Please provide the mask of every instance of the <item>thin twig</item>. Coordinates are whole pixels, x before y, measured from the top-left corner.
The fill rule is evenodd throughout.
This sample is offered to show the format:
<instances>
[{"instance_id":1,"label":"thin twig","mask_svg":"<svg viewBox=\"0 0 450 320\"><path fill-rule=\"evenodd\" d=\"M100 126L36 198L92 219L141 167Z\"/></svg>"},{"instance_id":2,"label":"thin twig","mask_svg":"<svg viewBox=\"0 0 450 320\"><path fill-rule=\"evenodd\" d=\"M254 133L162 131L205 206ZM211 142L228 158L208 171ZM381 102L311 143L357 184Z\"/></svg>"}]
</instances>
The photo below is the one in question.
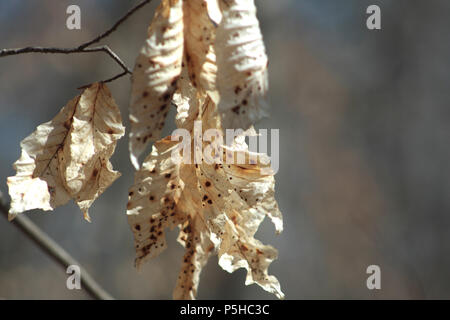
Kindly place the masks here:
<instances>
[{"instance_id":1,"label":"thin twig","mask_svg":"<svg viewBox=\"0 0 450 320\"><path fill-rule=\"evenodd\" d=\"M87 271L68 253L28 218L23 215L19 215L11 222L17 227L61 265L65 271L69 265L76 265L80 267L82 288L84 288L94 299L111 300L114 298L101 287ZM0 192L0 210L4 215L7 218L9 210L9 205L4 203Z\"/></svg>"},{"instance_id":2,"label":"thin twig","mask_svg":"<svg viewBox=\"0 0 450 320\"><path fill-rule=\"evenodd\" d=\"M125 21L134 13L147 4L151 2L151 0L143 0L131 9L123 16L110 28L92 40L82 44L77 47L71 48L43 47L30 47L7 49L0 49L0 58L3 57L28 53L41 53L64 54L82 53L99 52L104 52L110 56L123 70L124 72L106 80L102 81L103 83L110 82L132 72L118 56L115 52L111 50L108 46L90 47L92 44L100 42L103 39L107 37L112 33Z\"/></svg>"},{"instance_id":3,"label":"thin twig","mask_svg":"<svg viewBox=\"0 0 450 320\"><path fill-rule=\"evenodd\" d=\"M107 83L111 82L128 74L128 72L127 71L123 71L123 72L116 75L108 79L106 79L99 82L101 83ZM79 90L85 89L91 86L92 84L91 82L90 84L84 85L77 88Z\"/></svg>"},{"instance_id":4,"label":"thin twig","mask_svg":"<svg viewBox=\"0 0 450 320\"><path fill-rule=\"evenodd\" d=\"M121 77L126 75L128 73L125 71L121 73L108 79L101 81L103 83L108 83L113 81Z\"/></svg>"},{"instance_id":5,"label":"thin twig","mask_svg":"<svg viewBox=\"0 0 450 320\"><path fill-rule=\"evenodd\" d=\"M123 70L127 73L131 74L132 72L124 63L109 47L105 45L105 46L90 48L85 48L80 52L98 52L102 51L106 53L121 66Z\"/></svg>"},{"instance_id":6,"label":"thin twig","mask_svg":"<svg viewBox=\"0 0 450 320\"><path fill-rule=\"evenodd\" d=\"M4 49L0 50L0 57L2 57L27 53L42 53L61 54L84 53L100 52L104 52L110 56L124 71L128 73L132 73L131 71L125 64L108 46L105 45L103 46L88 48L64 48L42 47L29 47L13 49Z\"/></svg>"}]
</instances>

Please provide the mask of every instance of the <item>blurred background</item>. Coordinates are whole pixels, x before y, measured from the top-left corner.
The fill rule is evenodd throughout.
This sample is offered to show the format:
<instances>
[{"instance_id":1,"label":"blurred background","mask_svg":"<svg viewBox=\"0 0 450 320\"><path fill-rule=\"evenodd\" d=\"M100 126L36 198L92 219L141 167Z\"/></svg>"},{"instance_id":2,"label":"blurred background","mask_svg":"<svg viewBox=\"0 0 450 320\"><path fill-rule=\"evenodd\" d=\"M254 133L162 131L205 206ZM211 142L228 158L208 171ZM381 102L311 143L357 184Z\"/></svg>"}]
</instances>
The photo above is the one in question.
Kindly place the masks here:
<instances>
[{"instance_id":1,"label":"blurred background","mask_svg":"<svg viewBox=\"0 0 450 320\"><path fill-rule=\"evenodd\" d=\"M285 220L285 231L277 237L269 220L263 223L255 237L279 249L279 257L268 270L279 279L287 299L391 299L450 298L450 41L450 1L372 0L257 0L258 13L269 57L271 116L258 124L257 128L280 129L280 168L276 178L276 196ZM181 264L183 249L176 241L177 229L168 234L169 248L160 256L147 263L139 274L134 267L133 238L125 214L129 186L133 183L133 170L128 157L128 137L119 140L112 165L123 174L89 209L93 223L84 222L80 211L72 202L51 212L32 211L25 214L75 257L115 299L170 299ZM15 174L12 165L20 156L19 143L40 124L49 120L78 92L77 87L118 74L122 70L104 53L57 55L30 54L0 58L0 189L8 200L6 178ZM84 0L2 0L0 4L0 48L35 46L73 47L91 39L108 28L138 1ZM84 290L66 290L66 272L4 218L0 216L0 299L90 299ZM229 274L220 269L214 256L201 274L198 299L274 299L256 285L245 287L245 270ZM141 10L104 41L131 67L145 38L146 30L158 1ZM109 85L128 129L129 77L123 77ZM82 29L74 32L66 28L66 7L74 3L81 7ZM372 32L366 28L366 8L372 4L380 5L382 30ZM366 268L373 263L381 267L381 290L368 290ZM170 133L175 125L169 121L164 133Z\"/></svg>"}]
</instances>

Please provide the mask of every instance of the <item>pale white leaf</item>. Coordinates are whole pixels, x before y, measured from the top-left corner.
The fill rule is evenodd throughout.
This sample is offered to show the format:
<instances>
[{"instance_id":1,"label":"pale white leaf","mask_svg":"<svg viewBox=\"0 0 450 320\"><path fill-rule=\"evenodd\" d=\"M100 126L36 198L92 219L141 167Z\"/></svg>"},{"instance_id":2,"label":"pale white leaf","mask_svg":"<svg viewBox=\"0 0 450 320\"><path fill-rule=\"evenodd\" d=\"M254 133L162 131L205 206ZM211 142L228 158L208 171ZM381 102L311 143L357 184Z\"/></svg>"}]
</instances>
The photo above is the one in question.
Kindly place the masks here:
<instances>
[{"instance_id":1,"label":"pale white leaf","mask_svg":"<svg viewBox=\"0 0 450 320\"><path fill-rule=\"evenodd\" d=\"M220 96L220 101L218 107L222 117L222 128L239 128L246 129L267 114L267 104L265 97L268 87L268 76L267 71L268 61L256 13L256 8L253 0L219 0L223 16L216 33L215 50L217 57L217 86Z\"/></svg>"},{"instance_id":2,"label":"pale white leaf","mask_svg":"<svg viewBox=\"0 0 450 320\"><path fill-rule=\"evenodd\" d=\"M146 148L149 143L158 140L168 111L171 104L172 96L177 86L177 80L180 74L183 54L183 15L182 0L163 0L156 12L148 31L148 36L136 61L133 73L132 88L130 104L130 115L131 129L129 137L130 159L137 170L140 166L138 157Z\"/></svg>"},{"instance_id":3,"label":"pale white leaf","mask_svg":"<svg viewBox=\"0 0 450 320\"><path fill-rule=\"evenodd\" d=\"M268 169L271 165L262 163L258 154L252 155L244 141L238 140L231 146L223 146L217 162L212 164L204 163L192 164L175 161L171 152L179 147L180 142L172 142L167 138L156 143L152 153L136 176L135 185L131 188L128 209L129 222L134 231L138 264L162 251L166 246L163 229L178 224L181 230L178 241L186 248L181 269L173 295L174 299L194 299L196 295L201 271L211 255L215 253L219 254L219 265L228 272L244 267L247 271L246 284L256 283L279 298L283 297L278 280L273 276L268 275L268 267L278 254L271 246L264 245L253 237L265 216L269 216L275 225L278 233L282 231L282 217L274 196L274 178ZM221 129L216 104L207 96L198 113L203 125L203 131L212 128ZM157 194L156 199L167 199L168 207L163 206L166 200L155 205L148 198L150 194ZM243 155L245 163L227 163L227 158L236 158L239 152ZM166 222L166 213L169 206L174 218ZM167 189L170 184L177 185L175 191ZM165 177L168 171L173 182L168 182ZM204 148L210 143L205 141L201 144ZM183 124L190 122L185 118Z\"/></svg>"},{"instance_id":4,"label":"pale white leaf","mask_svg":"<svg viewBox=\"0 0 450 320\"><path fill-rule=\"evenodd\" d=\"M206 91L217 104L218 100L218 95L216 87L216 75L217 71L216 62L216 56L214 50L214 44L216 28L208 15L208 0L192 0L184 2L184 14L185 30L184 34L185 40L185 50L186 62L188 66L189 74L193 86L201 91Z\"/></svg>"},{"instance_id":5,"label":"pale white leaf","mask_svg":"<svg viewBox=\"0 0 450 320\"><path fill-rule=\"evenodd\" d=\"M95 83L83 91L83 93L70 101L59 113L54 119L37 127L36 131L21 142L22 153L20 159L15 162L14 167L17 172L16 176L8 178L9 192L12 200L9 218L13 219L18 213L28 210L39 208L45 210L51 210L73 199L84 213L85 218L89 220L88 209L94 201L120 174L112 169L109 159L114 151L117 140L123 136L125 131L122 125L119 109L115 103L108 88L103 84Z\"/></svg>"},{"instance_id":6,"label":"pale white leaf","mask_svg":"<svg viewBox=\"0 0 450 320\"><path fill-rule=\"evenodd\" d=\"M166 248L165 232L165 228L169 227L171 228L185 222L185 217L184 213L177 210L176 206L184 183L179 179L179 168L172 158L172 151L176 146L178 142L173 142L169 139L164 139L154 143L152 152L145 160L142 166L135 174L135 180L133 185L129 191L129 198L127 209L128 221L134 234L135 243L135 247L137 255L135 263L137 267L150 258L155 257Z\"/></svg>"}]
</instances>

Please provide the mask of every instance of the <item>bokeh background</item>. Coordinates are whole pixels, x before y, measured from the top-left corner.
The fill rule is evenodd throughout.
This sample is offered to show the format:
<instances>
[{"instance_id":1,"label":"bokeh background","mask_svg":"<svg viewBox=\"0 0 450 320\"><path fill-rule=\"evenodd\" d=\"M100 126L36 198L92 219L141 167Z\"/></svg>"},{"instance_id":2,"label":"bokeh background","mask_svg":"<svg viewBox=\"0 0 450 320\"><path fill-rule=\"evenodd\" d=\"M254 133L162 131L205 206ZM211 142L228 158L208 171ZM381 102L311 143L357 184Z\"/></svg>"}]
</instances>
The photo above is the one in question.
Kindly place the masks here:
<instances>
[{"instance_id":1,"label":"bokeh background","mask_svg":"<svg viewBox=\"0 0 450 320\"><path fill-rule=\"evenodd\" d=\"M270 222L265 221L256 237L279 248L279 259L270 266L270 273L277 276L288 299L380 299L450 298L450 41L450 2L445 0L412 1L408 0L257 0L258 13L270 61L270 92L271 116L258 124L259 128L280 128L280 169L276 177L276 196L285 219L285 231L277 237ZM90 211L93 223L86 223L73 202L52 212L33 211L25 214L66 249L117 299L170 299L181 263L183 248L175 241L177 229L169 234L169 247L162 255L146 264L140 274L135 270L133 240L125 214L128 189L133 180L133 170L128 158L128 138L119 141L112 163L123 175L94 204ZM19 142L40 124L51 119L68 100L77 95L79 86L110 77L122 70L103 53L65 55L33 54L0 58L0 190L7 196L6 178L15 174L11 164L20 156ZM90 39L108 28L138 1L84 0L1 0L0 5L0 49L32 45L72 47ZM84 291L66 290L66 272L4 218L0 216L0 299L90 299ZM217 265L217 258L212 258L202 273L198 298L203 299L273 299L258 286L244 286L245 270L228 274ZM141 10L104 41L131 67L146 35L146 30L158 1ZM125 77L109 85L121 110L125 125L129 128L128 115L129 79ZM366 27L366 8L372 4L380 5L382 12L382 31L369 31ZM82 8L82 30L66 30L66 7L75 3ZM368 290L366 268L373 264L380 265L382 290ZM170 121L164 133L170 133L174 125Z\"/></svg>"}]
</instances>

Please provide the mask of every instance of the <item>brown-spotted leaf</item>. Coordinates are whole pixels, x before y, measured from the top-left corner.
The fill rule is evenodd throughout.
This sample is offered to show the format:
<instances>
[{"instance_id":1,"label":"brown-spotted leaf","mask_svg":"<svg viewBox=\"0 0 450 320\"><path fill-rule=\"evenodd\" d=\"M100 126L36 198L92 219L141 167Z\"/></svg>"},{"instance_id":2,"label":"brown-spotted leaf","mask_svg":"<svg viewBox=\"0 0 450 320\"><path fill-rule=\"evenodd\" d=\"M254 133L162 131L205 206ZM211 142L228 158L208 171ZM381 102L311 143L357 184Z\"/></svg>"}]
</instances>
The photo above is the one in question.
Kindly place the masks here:
<instances>
[{"instance_id":1,"label":"brown-spotted leaf","mask_svg":"<svg viewBox=\"0 0 450 320\"><path fill-rule=\"evenodd\" d=\"M180 231L179 241L186 249L183 259L181 268L173 294L173 298L177 300L191 300L196 298L201 272L214 250L214 245L210 239L210 235L200 215L196 215L190 219L186 226Z\"/></svg>"},{"instance_id":2,"label":"brown-spotted leaf","mask_svg":"<svg viewBox=\"0 0 450 320\"><path fill-rule=\"evenodd\" d=\"M256 283L265 290L275 295L278 299L283 299L284 295L281 290L280 285L276 277L268 274L268 266L276 259L278 254L276 249L269 245L262 244L259 240L247 235L246 230L238 225L230 223L225 228L225 234L219 252L219 265L226 271L231 273L240 268L246 268L247 274L245 284L248 285Z\"/></svg>"},{"instance_id":3,"label":"brown-spotted leaf","mask_svg":"<svg viewBox=\"0 0 450 320\"><path fill-rule=\"evenodd\" d=\"M193 129L195 120L199 119L199 113L203 104L205 100L205 94L200 93L192 84L189 77L188 70L185 60L184 60L181 74L178 81L178 87L173 97L173 102L177 108L177 112L175 121L178 129L179 128L185 129L191 132Z\"/></svg>"},{"instance_id":4,"label":"brown-spotted leaf","mask_svg":"<svg viewBox=\"0 0 450 320\"><path fill-rule=\"evenodd\" d=\"M54 119L37 127L36 131L21 142L22 153L20 158L13 164L18 174L8 178L9 192L12 200L9 218L13 219L18 213L28 210L39 208L45 210L51 210L73 199L84 213L85 218L89 220L88 209L96 198L121 175L113 170L109 159L114 151L117 140L123 136L125 130L122 124L119 110L113 99L109 90L104 84L95 83L83 91L83 93L70 101L58 114Z\"/></svg>"},{"instance_id":5,"label":"brown-spotted leaf","mask_svg":"<svg viewBox=\"0 0 450 320\"><path fill-rule=\"evenodd\" d=\"M240 145L235 144L232 146L224 146L224 163L230 157L230 153L234 159L241 157L244 159L244 163L233 165L225 165L224 170L229 180L233 181L233 185L240 198L245 201L248 206L258 212L268 216L274 225L277 233L280 234L283 230L283 221L282 216L275 198L275 180L270 165L269 159L266 155L252 152L249 151L245 142ZM247 224L247 221L240 221L238 225L246 225L246 231L254 230L253 234L258 229Z\"/></svg>"},{"instance_id":6,"label":"brown-spotted leaf","mask_svg":"<svg viewBox=\"0 0 450 320\"><path fill-rule=\"evenodd\" d=\"M222 124L224 128L239 128L246 129L266 115L267 104L265 98L268 87L268 81L267 68L268 62L256 12L254 0L219 0L223 16L217 29L215 43L215 50L217 58L217 86L220 96L220 101L218 107L222 117Z\"/></svg>"},{"instance_id":7,"label":"brown-spotted leaf","mask_svg":"<svg viewBox=\"0 0 450 320\"><path fill-rule=\"evenodd\" d=\"M183 258L181 268L173 294L173 299L195 299L199 282L200 273L214 250L215 246L210 239L211 235L208 228L205 224L204 216L200 213L204 210L206 199L202 198L197 178L194 169L193 165L181 165L180 177L188 188L184 188L176 208L187 216L187 221L182 225L178 240L186 249Z\"/></svg>"},{"instance_id":8,"label":"brown-spotted leaf","mask_svg":"<svg viewBox=\"0 0 450 320\"><path fill-rule=\"evenodd\" d=\"M208 204L216 207L215 214L209 215L205 214L206 223L209 227L210 232L215 233L215 237L220 239L219 252L219 265L228 272L232 272L239 268L248 269L246 284L256 283L265 290L274 294L279 298L284 297L277 279L273 276L268 276L268 268L270 264L277 256L277 251L270 246L263 245L257 240L253 238L265 216L269 216L274 224L278 233L282 231L283 226L282 217L274 196L274 179L259 161L252 163L248 162L251 158L247 149L245 154L246 164L226 164L226 159L229 153L243 153L242 148L237 151L232 148L224 147L224 163L212 165L203 164L199 166L200 172L197 176L208 200ZM237 155L232 155L235 160Z\"/></svg>"},{"instance_id":9,"label":"brown-spotted leaf","mask_svg":"<svg viewBox=\"0 0 450 320\"><path fill-rule=\"evenodd\" d=\"M150 234L148 221L151 217L154 223L159 222L162 229L166 227L162 214L165 209L160 205L154 206L147 200L149 193L160 192L159 197L170 198L175 219L170 225L178 224L180 228L179 241L185 248L182 265L173 295L174 299L194 299L196 295L201 271L211 255L218 253L220 266L229 273L239 268L247 268L247 277L246 284L256 283L279 298L283 297L278 280L273 276L268 275L268 267L278 254L271 246L264 245L253 237L266 216L270 217L278 233L282 231L282 217L274 196L274 178L264 155L250 153L244 139L236 140L232 146L223 146L213 152L219 154L213 162L189 163L174 161L172 151L180 149L180 142L168 142L170 137L156 143L154 150L136 177L141 183L136 183L131 190L128 214L137 213L130 222L134 233L138 260L158 254L166 245L162 231L158 229L158 233L152 241L147 241ZM221 131L217 107L208 95L199 111L197 119L202 121L202 133L214 128ZM179 191L171 195L165 184L164 176L166 172L170 172L171 176L175 176ZM188 110L181 124L190 123ZM200 144L205 150L212 142L204 141ZM191 141L191 153L197 146ZM235 159L233 163L227 163L228 159ZM236 164L239 153L241 162ZM185 102L185 107L189 109L189 104ZM140 193L134 198L137 189Z\"/></svg>"},{"instance_id":10,"label":"brown-spotted leaf","mask_svg":"<svg viewBox=\"0 0 450 320\"><path fill-rule=\"evenodd\" d=\"M127 209L128 221L133 232L136 252L136 266L138 267L147 260L159 254L166 248L165 231L167 227L173 228L186 220L184 213L179 211L176 207L182 189L184 185L179 176L179 167L177 163L173 161L172 152L177 146L178 142L172 142L169 137L154 144L152 152L145 160L141 168L135 174L135 180L133 185L129 191L129 198Z\"/></svg>"},{"instance_id":11,"label":"brown-spotted leaf","mask_svg":"<svg viewBox=\"0 0 450 320\"><path fill-rule=\"evenodd\" d=\"M216 56L214 50L214 44L216 28L208 15L208 0L192 0L183 2L185 29L184 28L185 46L185 50L186 62L188 66L190 78L193 86L203 92L207 92L214 101L218 102L218 95L216 87L216 75L217 71L216 60Z\"/></svg>"},{"instance_id":12,"label":"brown-spotted leaf","mask_svg":"<svg viewBox=\"0 0 450 320\"><path fill-rule=\"evenodd\" d=\"M136 170L140 166L138 157L146 148L149 143L159 139L172 98L181 69L184 39L183 34L183 15L182 0L163 0L156 12L148 31L148 36L142 49L136 61L133 73L132 88L130 104L130 115L131 129L129 139L130 158Z\"/></svg>"}]
</instances>

